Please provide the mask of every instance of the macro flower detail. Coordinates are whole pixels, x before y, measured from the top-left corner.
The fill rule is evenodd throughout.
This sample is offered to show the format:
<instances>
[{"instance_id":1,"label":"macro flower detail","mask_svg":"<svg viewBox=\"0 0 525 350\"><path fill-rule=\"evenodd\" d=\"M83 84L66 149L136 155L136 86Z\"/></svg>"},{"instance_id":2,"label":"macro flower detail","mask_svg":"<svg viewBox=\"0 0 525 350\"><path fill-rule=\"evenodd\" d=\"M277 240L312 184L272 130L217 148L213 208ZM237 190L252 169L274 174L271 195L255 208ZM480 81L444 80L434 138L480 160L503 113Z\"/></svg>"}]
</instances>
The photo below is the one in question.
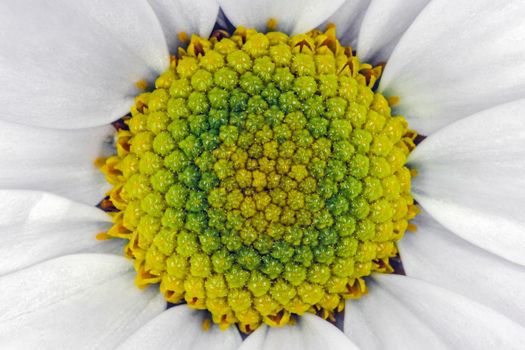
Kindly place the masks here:
<instances>
[{"instance_id":1,"label":"macro flower detail","mask_svg":"<svg viewBox=\"0 0 525 350\"><path fill-rule=\"evenodd\" d=\"M454 1L450 0L286 0L1 0L0 5L0 323L0 349L126 349L239 350L286 349L325 350L438 349L522 349L525 342L525 50L525 6L521 0Z\"/></svg>"},{"instance_id":2,"label":"macro flower detail","mask_svg":"<svg viewBox=\"0 0 525 350\"><path fill-rule=\"evenodd\" d=\"M214 322L224 327L237 322L243 332L251 332L262 323L273 326L287 324L292 316L314 311L327 318L344 309L344 299L360 297L366 290L364 278L374 272L393 272L388 260L397 254L396 242L400 240L417 211L410 193L410 172L405 163L416 135L401 116L392 116L387 99L372 89L382 70L360 62L350 48L341 46L333 26L325 32L315 31L290 37L282 32L263 33L239 27L231 37L225 31L216 31L209 40L194 35L186 50L180 48L169 69L156 80L154 90L138 96L123 129L118 131L117 155L108 158L102 168L113 188L105 205L116 208L113 217L114 224L104 237L124 238L129 241L125 249L126 255L134 260L138 287L158 283L167 301L177 304L184 300L190 308L210 310Z\"/></svg>"}]
</instances>

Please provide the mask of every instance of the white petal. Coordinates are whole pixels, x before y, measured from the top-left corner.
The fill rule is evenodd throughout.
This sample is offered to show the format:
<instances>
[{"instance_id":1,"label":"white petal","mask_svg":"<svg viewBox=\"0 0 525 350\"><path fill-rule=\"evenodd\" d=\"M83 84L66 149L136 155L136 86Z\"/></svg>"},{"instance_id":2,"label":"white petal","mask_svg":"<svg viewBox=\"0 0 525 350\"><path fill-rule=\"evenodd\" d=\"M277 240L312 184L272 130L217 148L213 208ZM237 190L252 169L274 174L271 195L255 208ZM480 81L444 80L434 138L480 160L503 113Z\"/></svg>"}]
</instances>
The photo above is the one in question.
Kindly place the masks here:
<instances>
[{"instance_id":1,"label":"white petal","mask_svg":"<svg viewBox=\"0 0 525 350\"><path fill-rule=\"evenodd\" d=\"M371 0L346 0L342 6L320 26L320 30L324 30L326 25L331 23L336 25L337 36L343 45L355 47L357 43L358 35L362 21L369 5L370 5ZM357 55L361 55L359 51Z\"/></svg>"},{"instance_id":2,"label":"white petal","mask_svg":"<svg viewBox=\"0 0 525 350\"><path fill-rule=\"evenodd\" d=\"M351 300L346 301L344 329L349 338L356 342L360 348L368 350L377 349L418 349L424 338L425 344L424 349L443 349L445 346L429 325L423 322L401 301L372 280L366 282L369 287L369 294L357 301ZM394 314L398 319L392 320Z\"/></svg>"},{"instance_id":3,"label":"white petal","mask_svg":"<svg viewBox=\"0 0 525 350\"><path fill-rule=\"evenodd\" d=\"M155 349L160 350L167 349L202 350L200 349L213 350L223 350L236 349L241 344L242 339L238 331L235 327L230 327L225 331L221 331L216 325L212 325L209 330L203 330L203 322L207 316L205 311L193 310L186 305L182 305L173 307L165 311L145 325L129 338L118 348L128 350Z\"/></svg>"},{"instance_id":4,"label":"white petal","mask_svg":"<svg viewBox=\"0 0 525 350\"><path fill-rule=\"evenodd\" d=\"M206 38L210 35L216 21L219 9L219 6L216 0L147 0L155 12L162 26L169 49L171 53L175 54L180 43L178 39L178 34L184 31L187 35L196 34Z\"/></svg>"},{"instance_id":5,"label":"white petal","mask_svg":"<svg viewBox=\"0 0 525 350\"><path fill-rule=\"evenodd\" d=\"M392 0L388 1L376 0L372 0L361 23L357 45L357 53L362 61L375 63L386 62L401 37L417 16L430 0L413 0L407 3L405 0Z\"/></svg>"},{"instance_id":6,"label":"white petal","mask_svg":"<svg viewBox=\"0 0 525 350\"><path fill-rule=\"evenodd\" d=\"M453 121L487 108L525 96L525 20L525 7L521 0L496 0L462 1L434 0L424 9L404 35L390 57L380 84L380 91L390 96L400 96L400 103L395 110L406 116L411 127L426 136Z\"/></svg>"},{"instance_id":7,"label":"white petal","mask_svg":"<svg viewBox=\"0 0 525 350\"><path fill-rule=\"evenodd\" d=\"M409 165L417 170L419 174L412 182L412 193L423 208L445 227L474 244L514 262L525 265L525 177L525 100L519 100L477 114L459 121L430 136L418 146L409 159Z\"/></svg>"},{"instance_id":8,"label":"white petal","mask_svg":"<svg viewBox=\"0 0 525 350\"><path fill-rule=\"evenodd\" d=\"M124 258L111 255L87 254L89 255L72 255L58 258L0 278L0 348L19 349L39 348L56 349L113 349L137 329L161 312L167 306L157 287L140 291L134 284L134 271L131 263Z\"/></svg>"},{"instance_id":9,"label":"white petal","mask_svg":"<svg viewBox=\"0 0 525 350\"><path fill-rule=\"evenodd\" d=\"M466 349L520 349L525 341L525 329L496 311L443 288L415 279L404 276L379 274L369 281L369 294L358 300L347 300L345 315L345 333L363 349Z\"/></svg>"},{"instance_id":10,"label":"white petal","mask_svg":"<svg viewBox=\"0 0 525 350\"><path fill-rule=\"evenodd\" d=\"M63 130L32 127L0 121L0 160L2 167L0 174L0 188L7 189L27 189L47 191L66 196L75 200L91 204L96 204L101 200L108 189L108 185L99 169L93 164L96 158L108 153L109 144L115 131L113 127L109 126L75 130Z\"/></svg>"},{"instance_id":11,"label":"white petal","mask_svg":"<svg viewBox=\"0 0 525 350\"><path fill-rule=\"evenodd\" d=\"M525 326L525 268L500 258L477 247L460 238L447 230L425 213L421 213L414 221L418 228L417 234L407 234L398 244L406 274L446 288L492 308L507 316L520 324Z\"/></svg>"},{"instance_id":12,"label":"white petal","mask_svg":"<svg viewBox=\"0 0 525 350\"><path fill-rule=\"evenodd\" d=\"M9 121L48 127L75 128L107 124L127 113L137 92L136 82L143 79L151 80L168 67L169 62L167 48L159 22L146 0L115 0L109 1L93 0L3 0L0 4L0 63L0 104L2 108L1 119Z\"/></svg>"},{"instance_id":13,"label":"white petal","mask_svg":"<svg viewBox=\"0 0 525 350\"><path fill-rule=\"evenodd\" d=\"M260 327L243 342L239 350L263 350L286 349L319 350L317 349L330 350L347 350L358 349L340 330L328 322L312 314L307 313L298 317L297 324L280 327L269 327L265 325Z\"/></svg>"},{"instance_id":14,"label":"white petal","mask_svg":"<svg viewBox=\"0 0 525 350\"><path fill-rule=\"evenodd\" d=\"M77 203L55 195L43 192L6 190L0 190L0 255L2 259L0 266L0 275L12 272L58 256L81 252L111 252L122 247L118 240L100 241L95 239L96 234L109 228L111 220L109 216L97 208L83 204Z\"/></svg>"},{"instance_id":15,"label":"white petal","mask_svg":"<svg viewBox=\"0 0 525 350\"><path fill-rule=\"evenodd\" d=\"M277 20L278 30L282 31L289 34L300 34L309 31L322 23L331 15L343 4L344 0L334 0L322 2L314 0L290 0L286 1L278 0L219 0L220 5L226 16L231 22L235 26L253 27L260 31L266 31L268 19L273 19Z\"/></svg>"}]
</instances>

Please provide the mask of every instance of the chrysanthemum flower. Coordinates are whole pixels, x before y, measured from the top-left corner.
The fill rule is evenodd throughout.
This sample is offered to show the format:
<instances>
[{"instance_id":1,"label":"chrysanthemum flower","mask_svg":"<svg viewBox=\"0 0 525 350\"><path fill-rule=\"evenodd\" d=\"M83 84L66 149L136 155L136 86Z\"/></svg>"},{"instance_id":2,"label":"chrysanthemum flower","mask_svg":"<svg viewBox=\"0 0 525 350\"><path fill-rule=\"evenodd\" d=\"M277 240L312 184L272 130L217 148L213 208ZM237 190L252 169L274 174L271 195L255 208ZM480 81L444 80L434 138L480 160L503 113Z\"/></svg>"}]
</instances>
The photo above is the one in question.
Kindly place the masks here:
<instances>
[{"instance_id":1,"label":"chrysanthemum flower","mask_svg":"<svg viewBox=\"0 0 525 350\"><path fill-rule=\"evenodd\" d=\"M368 0L306 1L164 0L64 1L4 0L0 5L0 158L3 164L0 174L0 348L175 349L319 349L522 348L525 343L525 81L525 6L519 1L372 1Z\"/></svg>"}]
</instances>

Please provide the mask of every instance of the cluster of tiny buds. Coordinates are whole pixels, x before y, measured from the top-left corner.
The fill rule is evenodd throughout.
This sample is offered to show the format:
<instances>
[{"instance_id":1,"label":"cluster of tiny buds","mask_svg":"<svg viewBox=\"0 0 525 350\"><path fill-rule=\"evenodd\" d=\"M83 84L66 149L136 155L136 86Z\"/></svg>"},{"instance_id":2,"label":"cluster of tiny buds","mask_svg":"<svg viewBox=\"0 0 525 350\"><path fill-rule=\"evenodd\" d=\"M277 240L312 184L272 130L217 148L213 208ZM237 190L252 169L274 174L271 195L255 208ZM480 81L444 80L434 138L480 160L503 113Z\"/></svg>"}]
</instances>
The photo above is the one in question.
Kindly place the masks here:
<instances>
[{"instance_id":1,"label":"cluster of tiny buds","mask_svg":"<svg viewBox=\"0 0 525 350\"><path fill-rule=\"evenodd\" d=\"M156 89L137 97L126 127L118 131L117 154L107 159L102 168L113 187L108 199L117 210L113 215L114 223L107 236L128 239L125 254L134 260L139 286L158 283L167 300L174 303L186 302L190 307L209 310L214 322L224 327L235 323L246 333L262 324L279 325L289 322L291 315L314 311L327 318L344 306L345 299L359 296L366 291L363 278L373 271L389 271L388 259L397 254L396 244L417 212L410 194L410 172L405 163L415 136L402 116L392 116L387 100L372 89L381 70L361 63L349 48L342 47L335 37L335 28L290 37L280 32L261 33L240 27L232 36L221 34L207 39L193 37L187 49L180 49L170 68L156 80Z\"/></svg>"}]
</instances>

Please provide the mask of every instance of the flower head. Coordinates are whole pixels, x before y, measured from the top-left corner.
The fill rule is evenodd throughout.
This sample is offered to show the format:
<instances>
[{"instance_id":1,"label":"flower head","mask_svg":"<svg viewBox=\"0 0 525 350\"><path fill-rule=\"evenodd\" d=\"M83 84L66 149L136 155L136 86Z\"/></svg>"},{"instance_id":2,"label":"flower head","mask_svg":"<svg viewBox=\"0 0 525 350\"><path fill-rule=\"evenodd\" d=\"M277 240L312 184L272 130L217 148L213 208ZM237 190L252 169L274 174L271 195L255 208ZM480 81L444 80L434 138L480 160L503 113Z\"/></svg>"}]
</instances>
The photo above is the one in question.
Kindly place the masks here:
<instances>
[{"instance_id":1,"label":"flower head","mask_svg":"<svg viewBox=\"0 0 525 350\"><path fill-rule=\"evenodd\" d=\"M523 117L525 85L524 8L518 1L458 3L446 0L418 1L413 3L341 0L322 3L313 1L151 0L117 0L110 2L5 0L0 6L0 102L0 159L4 161L0 178L0 253L0 348L47 346L55 348L197 348L252 349L271 347L344 349L353 348L519 348L525 340L524 197L525 123ZM94 159L112 185L108 188L94 163ZM400 240L407 227L417 231ZM406 277L394 262L401 259Z\"/></svg>"}]
</instances>

